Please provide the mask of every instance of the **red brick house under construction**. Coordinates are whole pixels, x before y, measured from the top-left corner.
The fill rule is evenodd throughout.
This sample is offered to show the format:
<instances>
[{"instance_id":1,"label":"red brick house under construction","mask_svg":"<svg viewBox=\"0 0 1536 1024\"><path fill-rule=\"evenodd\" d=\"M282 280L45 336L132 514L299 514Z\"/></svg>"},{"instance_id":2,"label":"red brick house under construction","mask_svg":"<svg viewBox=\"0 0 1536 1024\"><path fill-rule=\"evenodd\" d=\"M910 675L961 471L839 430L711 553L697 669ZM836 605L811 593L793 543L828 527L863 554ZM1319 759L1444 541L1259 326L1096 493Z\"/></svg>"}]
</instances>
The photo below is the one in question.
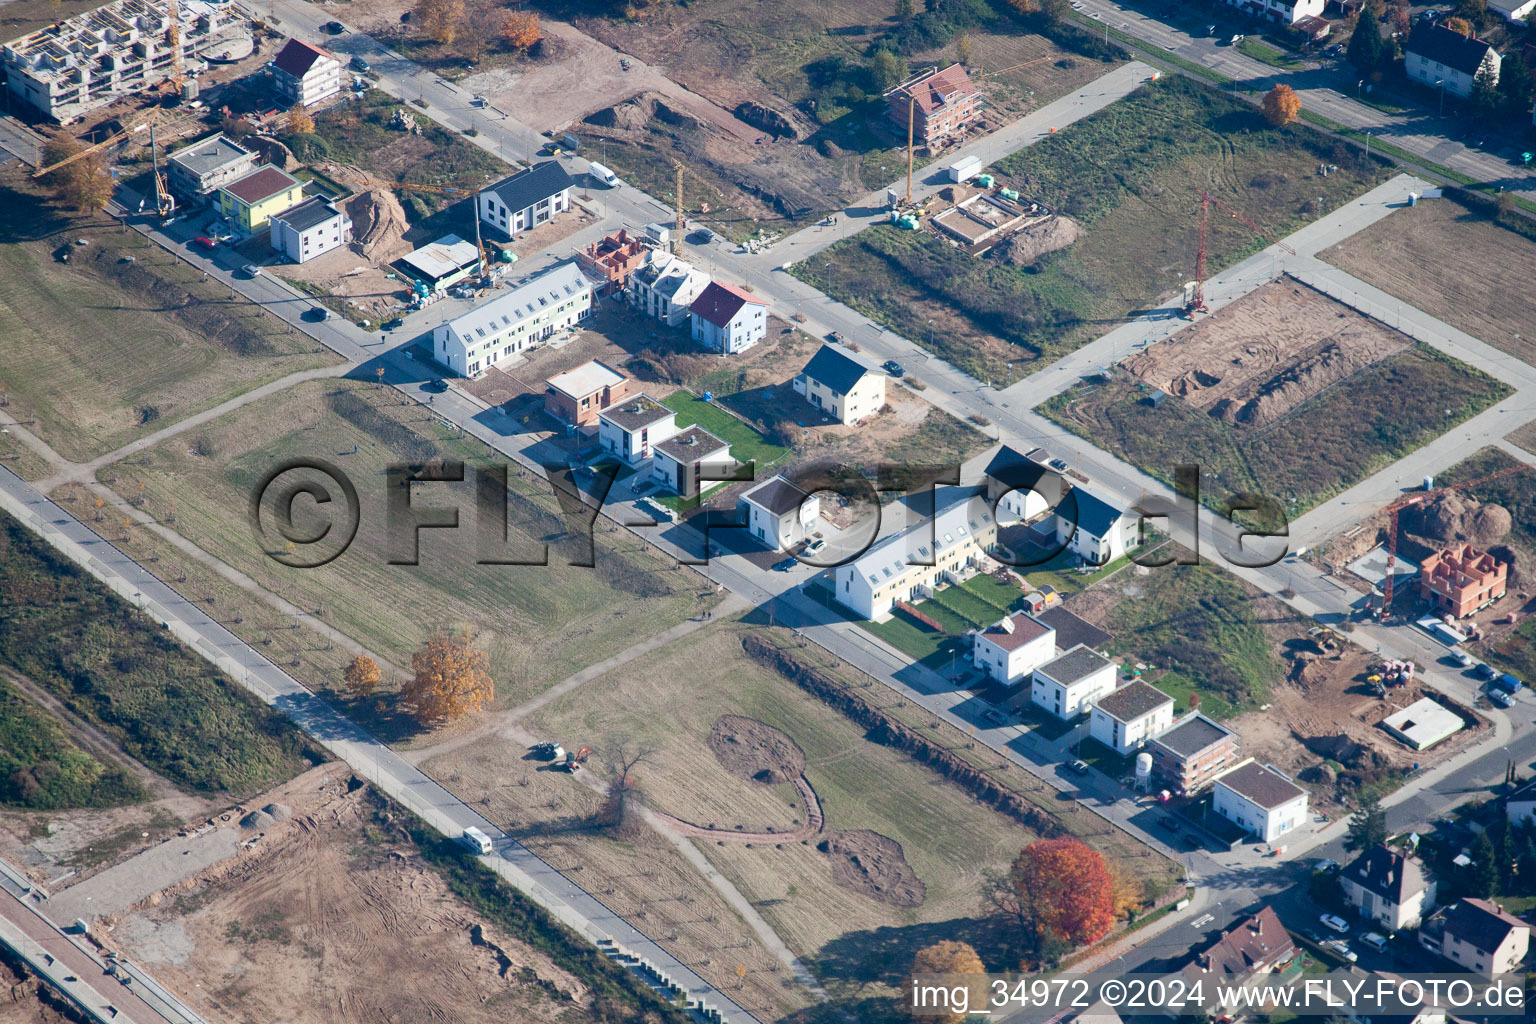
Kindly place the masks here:
<instances>
[{"instance_id":1,"label":"red brick house under construction","mask_svg":"<svg viewBox=\"0 0 1536 1024\"><path fill-rule=\"evenodd\" d=\"M907 131L909 110L913 121L913 140L918 145L930 145L958 134L968 125L980 119L983 97L962 66L957 63L942 69L931 70L918 75L885 94L890 119L903 132Z\"/></svg>"},{"instance_id":2,"label":"red brick house under construction","mask_svg":"<svg viewBox=\"0 0 1536 1024\"><path fill-rule=\"evenodd\" d=\"M1420 564L1420 592L1425 599L1433 602L1439 612L1459 618L1469 615L1506 594L1508 565L1486 552L1481 552L1466 543L1437 551Z\"/></svg>"}]
</instances>

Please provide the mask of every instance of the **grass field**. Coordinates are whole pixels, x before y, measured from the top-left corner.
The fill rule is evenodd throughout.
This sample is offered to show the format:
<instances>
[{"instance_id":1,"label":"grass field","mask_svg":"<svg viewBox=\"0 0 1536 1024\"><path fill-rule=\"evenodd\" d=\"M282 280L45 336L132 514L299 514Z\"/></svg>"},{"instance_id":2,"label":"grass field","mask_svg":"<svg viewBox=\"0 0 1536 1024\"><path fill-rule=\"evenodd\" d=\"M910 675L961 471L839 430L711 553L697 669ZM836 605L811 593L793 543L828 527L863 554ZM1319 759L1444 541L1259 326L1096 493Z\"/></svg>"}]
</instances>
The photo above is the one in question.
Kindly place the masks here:
<instances>
[{"instance_id":1,"label":"grass field","mask_svg":"<svg viewBox=\"0 0 1536 1024\"><path fill-rule=\"evenodd\" d=\"M0 659L47 690L78 717L102 730L130 755L187 790L238 797L258 792L304 769L315 755L285 718L263 705L114 595L10 517L0 513ZM89 767L75 763L73 769L84 783ZM25 756L25 745L10 749L11 757Z\"/></svg>"},{"instance_id":2,"label":"grass field","mask_svg":"<svg viewBox=\"0 0 1536 1024\"><path fill-rule=\"evenodd\" d=\"M1193 272L1200 189L1241 211L1270 236L1282 237L1362 192L1386 176L1383 164L1363 162L1353 150L1301 125L1271 130L1254 107L1180 76L1166 76L1105 109L993 165L1002 182L1078 221L1085 230L1079 241L1027 268L1010 266L996 248L980 259L969 256L926 231L904 232L885 224L866 230L791 271L819 288L826 287L824 263L832 261L831 295L985 380L1009 381L1123 322L1128 314L1173 296ZM1266 246L1266 240L1227 216L1210 219L1209 264L1213 273ZM1339 168L1324 179L1315 172L1320 161Z\"/></svg>"},{"instance_id":3,"label":"grass field","mask_svg":"<svg viewBox=\"0 0 1536 1024\"><path fill-rule=\"evenodd\" d=\"M1317 256L1494 347L1536 366L1536 296L1529 287L1526 269L1536 263L1536 226L1518 214L1501 214L1490 201L1453 190L1444 199L1423 201L1414 207L1400 209L1337 246L1320 251ZM1467 260L1475 261L1481 270L1472 276L1455 272Z\"/></svg>"},{"instance_id":4,"label":"grass field","mask_svg":"<svg viewBox=\"0 0 1536 1024\"><path fill-rule=\"evenodd\" d=\"M1116 380L1102 386L1068 391L1052 397L1037 411L1170 484L1176 465L1201 466L1201 500L1217 509L1233 493L1258 493L1276 499L1291 519L1388 465L1508 395L1508 386L1423 344L1358 371L1261 428L1230 424L1175 400L1153 407L1129 380ZM1450 415L1422 416L1423 409L1442 410Z\"/></svg>"},{"instance_id":5,"label":"grass field","mask_svg":"<svg viewBox=\"0 0 1536 1024\"><path fill-rule=\"evenodd\" d=\"M334 355L257 306L239 298L186 263L101 215L68 215L43 202L28 180L13 170L0 177L0 338L0 379L9 400L8 413L19 420L36 419L31 429L71 461L87 461L170 423L290 373L339 362ZM55 258L65 248L71 250L67 266Z\"/></svg>"},{"instance_id":6,"label":"grass field","mask_svg":"<svg viewBox=\"0 0 1536 1024\"><path fill-rule=\"evenodd\" d=\"M18 691L10 682L0 675L0 804L31 810L56 810L68 808L113 806L142 801L149 796L143 787L118 765L108 765L76 745L55 717Z\"/></svg>"},{"instance_id":7,"label":"grass field","mask_svg":"<svg viewBox=\"0 0 1536 1024\"><path fill-rule=\"evenodd\" d=\"M677 413L676 423L681 428L697 424L731 444L731 456L741 463L755 462L758 479L765 479L773 474L774 468L790 456L789 449L769 442L762 434L741 420L711 403L686 391L677 391L662 403Z\"/></svg>"},{"instance_id":8,"label":"grass field","mask_svg":"<svg viewBox=\"0 0 1536 1024\"><path fill-rule=\"evenodd\" d=\"M499 704L516 703L568 674L668 627L711 604L713 589L613 525L598 522L593 568L568 563L585 555L581 530L570 535L546 481L510 472L510 555L536 559L547 542L549 565L477 565L472 484L418 484L417 506L463 509L461 530L421 532L420 565L389 564L390 557L409 558L409 548L389 547L385 471L392 464L418 465L446 457L477 465L506 464L504 459L479 442L440 425L420 407L390 389L343 379L302 385L210 424L197 435L213 455L196 456L188 439L170 440L120 472L116 486L121 494L142 482L146 510L158 514L174 505L177 532L401 666L434 628L468 627L489 656ZM297 457L332 459L352 478L360 494L361 528L347 553L319 569L290 569L269 558L243 513L262 475L280 460Z\"/></svg>"}]
</instances>

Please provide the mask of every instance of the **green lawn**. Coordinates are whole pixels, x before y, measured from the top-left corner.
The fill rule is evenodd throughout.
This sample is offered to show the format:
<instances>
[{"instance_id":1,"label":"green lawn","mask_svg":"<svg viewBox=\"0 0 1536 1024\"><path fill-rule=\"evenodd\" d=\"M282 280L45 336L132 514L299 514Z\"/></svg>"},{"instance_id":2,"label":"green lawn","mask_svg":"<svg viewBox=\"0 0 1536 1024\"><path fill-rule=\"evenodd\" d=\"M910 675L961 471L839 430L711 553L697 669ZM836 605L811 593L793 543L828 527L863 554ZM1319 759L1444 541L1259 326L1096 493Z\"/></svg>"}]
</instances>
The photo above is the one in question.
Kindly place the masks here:
<instances>
[{"instance_id":1,"label":"green lawn","mask_svg":"<svg viewBox=\"0 0 1536 1024\"><path fill-rule=\"evenodd\" d=\"M961 586L971 594L990 605L995 613L992 621L1013 610L1025 592L1013 584L1001 581L992 575L979 573L964 581Z\"/></svg>"},{"instance_id":2,"label":"green lawn","mask_svg":"<svg viewBox=\"0 0 1536 1024\"><path fill-rule=\"evenodd\" d=\"M1038 589L1047 585L1054 587L1064 598L1077 593L1121 569L1130 562L1130 555L1122 556L1096 569L1084 572L1084 567L1076 565L1077 557L1070 552L1064 550L1036 567L1021 566L1016 570L1024 575L1030 589Z\"/></svg>"},{"instance_id":3,"label":"green lawn","mask_svg":"<svg viewBox=\"0 0 1536 1024\"><path fill-rule=\"evenodd\" d=\"M1305 62L1268 43L1252 37L1246 37L1235 46L1237 50L1252 58L1274 67L1286 70L1294 70L1304 68Z\"/></svg>"},{"instance_id":4,"label":"green lawn","mask_svg":"<svg viewBox=\"0 0 1536 1024\"><path fill-rule=\"evenodd\" d=\"M995 607L969 591L965 586L950 585L936 590L933 600L967 622L971 628L983 628L1001 618L1001 614Z\"/></svg>"},{"instance_id":5,"label":"green lawn","mask_svg":"<svg viewBox=\"0 0 1536 1024\"><path fill-rule=\"evenodd\" d=\"M1191 710L1190 697L1198 692L1200 697L1199 711L1215 721L1223 721L1236 715L1238 710L1220 695L1201 688L1185 676L1175 671L1167 671L1147 681L1176 701L1175 715L1182 715Z\"/></svg>"},{"instance_id":6,"label":"green lawn","mask_svg":"<svg viewBox=\"0 0 1536 1024\"><path fill-rule=\"evenodd\" d=\"M143 801L148 795L141 785L120 766L106 764L76 746L53 716L0 677L0 804L32 810L53 810L82 807L106 807Z\"/></svg>"},{"instance_id":7,"label":"green lawn","mask_svg":"<svg viewBox=\"0 0 1536 1024\"><path fill-rule=\"evenodd\" d=\"M770 442L758 431L716 405L686 391L679 390L666 399L663 404L677 412L676 422L680 428L697 424L731 444L731 454L739 463L756 462L756 479L763 480L772 475L773 468L789 457L790 450Z\"/></svg>"}]
</instances>

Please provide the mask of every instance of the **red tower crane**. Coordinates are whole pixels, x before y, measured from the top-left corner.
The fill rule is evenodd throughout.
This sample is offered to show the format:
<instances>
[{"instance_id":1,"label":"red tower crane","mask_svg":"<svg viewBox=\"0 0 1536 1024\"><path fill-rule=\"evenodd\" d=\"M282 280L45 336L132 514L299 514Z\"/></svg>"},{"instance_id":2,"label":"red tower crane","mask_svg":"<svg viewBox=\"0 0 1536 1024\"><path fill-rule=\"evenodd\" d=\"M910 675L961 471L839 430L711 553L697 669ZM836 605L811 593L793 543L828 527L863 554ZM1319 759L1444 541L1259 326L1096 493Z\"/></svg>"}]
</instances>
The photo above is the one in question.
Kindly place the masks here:
<instances>
[{"instance_id":1,"label":"red tower crane","mask_svg":"<svg viewBox=\"0 0 1536 1024\"><path fill-rule=\"evenodd\" d=\"M1202 190L1198 230L1198 241L1192 294L1185 307L1185 315L1192 320L1195 313L1208 311L1204 299L1204 284L1206 277L1206 267L1209 229L1208 225L1210 205L1214 204L1262 238L1291 255L1296 255L1296 251L1284 242L1274 238L1245 216L1212 195L1208 191Z\"/></svg>"},{"instance_id":2,"label":"red tower crane","mask_svg":"<svg viewBox=\"0 0 1536 1024\"><path fill-rule=\"evenodd\" d=\"M1386 618L1392 605L1394 593L1394 575L1398 533L1399 514L1402 509L1419 504L1441 494L1463 489L1493 480L1515 472L1534 468L1523 462L1475 479L1450 485L1434 490L1407 495L1387 507L1390 519L1387 546L1388 554L1383 592L1382 619Z\"/></svg>"}]
</instances>

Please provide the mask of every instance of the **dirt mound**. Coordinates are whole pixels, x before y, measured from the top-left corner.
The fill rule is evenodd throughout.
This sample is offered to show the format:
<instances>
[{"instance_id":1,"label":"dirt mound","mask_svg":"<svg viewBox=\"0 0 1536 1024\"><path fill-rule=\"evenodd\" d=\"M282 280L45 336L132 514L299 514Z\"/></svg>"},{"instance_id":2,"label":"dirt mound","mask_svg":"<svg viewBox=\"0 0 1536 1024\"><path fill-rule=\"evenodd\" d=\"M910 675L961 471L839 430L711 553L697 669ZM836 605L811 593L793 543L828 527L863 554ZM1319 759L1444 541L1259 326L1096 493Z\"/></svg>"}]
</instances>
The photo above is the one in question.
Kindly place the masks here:
<instances>
[{"instance_id":1,"label":"dirt mound","mask_svg":"<svg viewBox=\"0 0 1536 1024\"><path fill-rule=\"evenodd\" d=\"M792 780L804 773L805 755L795 742L783 732L762 722L741 716L725 715L715 720L708 738L709 746L721 764L734 775L765 784L771 784Z\"/></svg>"},{"instance_id":2,"label":"dirt mound","mask_svg":"<svg viewBox=\"0 0 1536 1024\"><path fill-rule=\"evenodd\" d=\"M1443 493L1420 505L1412 506L1402 513L1404 528L1416 535L1444 543L1465 542L1484 549L1503 540L1512 529L1512 516L1505 507L1495 504L1484 504L1469 495L1455 491Z\"/></svg>"},{"instance_id":3,"label":"dirt mound","mask_svg":"<svg viewBox=\"0 0 1536 1024\"><path fill-rule=\"evenodd\" d=\"M585 122L594 126L619 129L626 131L638 131L644 128L647 123L655 113L654 99L645 95L640 95L624 102L595 112L585 118Z\"/></svg>"},{"instance_id":4,"label":"dirt mound","mask_svg":"<svg viewBox=\"0 0 1536 1024\"><path fill-rule=\"evenodd\" d=\"M1014 266L1030 266L1049 253L1068 247L1077 241L1082 232L1081 226L1072 218L1059 215L1053 215L1040 221L1028 225L1018 231L999 247L1000 254L1005 261Z\"/></svg>"},{"instance_id":5,"label":"dirt mound","mask_svg":"<svg viewBox=\"0 0 1536 1024\"><path fill-rule=\"evenodd\" d=\"M262 810L255 810L242 817L239 823L241 828L249 830L271 827L275 822L274 816Z\"/></svg>"},{"instance_id":6,"label":"dirt mound","mask_svg":"<svg viewBox=\"0 0 1536 1024\"><path fill-rule=\"evenodd\" d=\"M292 817L292 810L288 805L281 803L272 803L263 807L262 811L269 815L276 821L280 821L287 820Z\"/></svg>"},{"instance_id":7,"label":"dirt mound","mask_svg":"<svg viewBox=\"0 0 1536 1024\"><path fill-rule=\"evenodd\" d=\"M403 209L393 193L385 190L370 190L360 193L347 203L347 212L353 223L353 249L373 262L380 264L392 262L410 251L411 246L403 240L409 226Z\"/></svg>"},{"instance_id":8,"label":"dirt mound","mask_svg":"<svg viewBox=\"0 0 1536 1024\"><path fill-rule=\"evenodd\" d=\"M866 830L832 832L818 844L817 849L830 858L835 882L843 887L889 905L901 907L918 907L925 901L926 888L905 859L903 849L899 843L878 833Z\"/></svg>"},{"instance_id":9,"label":"dirt mound","mask_svg":"<svg viewBox=\"0 0 1536 1024\"><path fill-rule=\"evenodd\" d=\"M739 105L735 111L737 118L778 138L794 138L797 134L794 124L785 114L749 100Z\"/></svg>"}]
</instances>

